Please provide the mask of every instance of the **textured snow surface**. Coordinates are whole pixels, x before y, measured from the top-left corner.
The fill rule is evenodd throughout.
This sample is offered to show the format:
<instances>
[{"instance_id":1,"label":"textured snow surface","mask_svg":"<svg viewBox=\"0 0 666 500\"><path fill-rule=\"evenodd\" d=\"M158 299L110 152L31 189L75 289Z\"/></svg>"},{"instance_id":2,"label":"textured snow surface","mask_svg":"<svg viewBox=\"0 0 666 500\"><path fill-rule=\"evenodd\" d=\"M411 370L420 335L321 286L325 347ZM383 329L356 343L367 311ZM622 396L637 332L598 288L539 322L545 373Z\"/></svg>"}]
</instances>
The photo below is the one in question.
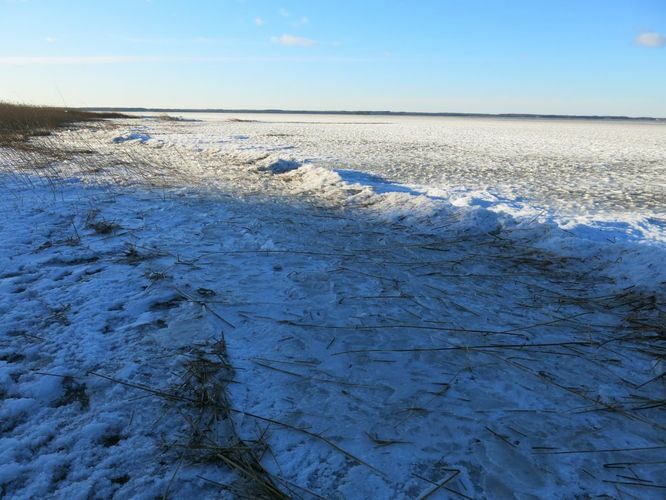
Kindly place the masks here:
<instances>
[{"instance_id":1,"label":"textured snow surface","mask_svg":"<svg viewBox=\"0 0 666 500\"><path fill-rule=\"evenodd\" d=\"M93 150L50 167L72 181L50 186L33 177L31 187L3 176L0 234L0 495L19 498L52 497L218 497L238 478L218 461L193 460L182 451L192 422L183 406L155 395L177 387L193 354L224 342L234 373L228 388L235 429L247 443L262 438L270 446L261 463L285 492L295 497L368 498L455 497L520 498L625 497L661 499L666 475L663 360L665 257L657 188L663 181L663 150L649 125L556 123L552 127L580 128L578 135L621 139L629 129L635 138L609 151L597 141L586 154L602 163L621 156L652 179L635 209L601 201L603 215L574 193L586 180L549 199L544 184L522 193L525 201L490 195L483 182L504 188L500 179L461 166L490 152L519 156L507 135L544 157L582 158L585 145L572 153L545 122L531 137L520 122L456 121L449 125L470 150L446 166L451 185L428 178L443 171L424 163L422 173L414 166L431 152L420 141L442 142L440 123L326 123L199 122L131 121L63 133L61 138L75 150ZM633 177L622 173L620 192L633 193ZM227 421L208 431L223 437L231 432ZM408 163L402 170L386 162L391 157ZM517 178L516 190L533 182Z\"/></svg>"},{"instance_id":2,"label":"textured snow surface","mask_svg":"<svg viewBox=\"0 0 666 500\"><path fill-rule=\"evenodd\" d=\"M621 122L491 119L272 115L185 114L203 121L182 128L184 135L173 134L171 128L163 139L168 143L193 145L206 151L261 150L293 155L304 161L329 168L340 168L372 172L392 181L412 185L426 192L455 199L460 203L473 204L519 213L533 210L535 215L544 210L571 226L579 222L602 221L608 229L631 230L642 236L657 232L663 240L666 226L666 124L651 122ZM228 121L230 117L251 120L247 122Z\"/></svg>"}]
</instances>

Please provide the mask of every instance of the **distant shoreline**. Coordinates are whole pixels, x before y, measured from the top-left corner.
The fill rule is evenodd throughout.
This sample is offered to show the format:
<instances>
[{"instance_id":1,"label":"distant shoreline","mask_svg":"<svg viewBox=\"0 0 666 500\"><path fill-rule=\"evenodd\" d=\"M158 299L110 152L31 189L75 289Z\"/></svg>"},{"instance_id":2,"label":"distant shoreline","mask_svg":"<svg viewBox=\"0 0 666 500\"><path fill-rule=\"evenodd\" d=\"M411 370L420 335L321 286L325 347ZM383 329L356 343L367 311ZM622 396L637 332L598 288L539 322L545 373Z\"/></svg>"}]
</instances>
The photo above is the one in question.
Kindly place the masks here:
<instances>
[{"instance_id":1,"label":"distant shoreline","mask_svg":"<svg viewBox=\"0 0 666 500\"><path fill-rule=\"evenodd\" d=\"M334 115L379 116L452 117L533 119L547 119L617 121L641 121L666 122L666 118L593 115L568 115L544 114L504 113L500 114L484 113L472 113L440 112L436 113L424 112L369 111L341 111L301 110L263 109L215 109L164 108L124 107L85 107L76 109L87 111L124 112L149 112L172 113L215 113L272 114Z\"/></svg>"}]
</instances>

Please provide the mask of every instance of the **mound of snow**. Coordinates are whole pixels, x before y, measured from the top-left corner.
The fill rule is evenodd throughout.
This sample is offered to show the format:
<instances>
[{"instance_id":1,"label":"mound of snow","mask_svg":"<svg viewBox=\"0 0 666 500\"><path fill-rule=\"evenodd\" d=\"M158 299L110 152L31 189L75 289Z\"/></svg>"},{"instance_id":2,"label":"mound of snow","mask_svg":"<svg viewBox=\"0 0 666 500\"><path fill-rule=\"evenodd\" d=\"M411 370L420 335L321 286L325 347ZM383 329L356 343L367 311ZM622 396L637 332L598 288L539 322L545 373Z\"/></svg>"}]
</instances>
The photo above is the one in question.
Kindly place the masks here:
<instances>
[{"instance_id":1,"label":"mound of snow","mask_svg":"<svg viewBox=\"0 0 666 500\"><path fill-rule=\"evenodd\" d=\"M282 174L297 169L303 165L299 162L294 160L278 159L271 162L260 166L257 170L262 171L266 171L270 172L274 174Z\"/></svg>"}]
</instances>

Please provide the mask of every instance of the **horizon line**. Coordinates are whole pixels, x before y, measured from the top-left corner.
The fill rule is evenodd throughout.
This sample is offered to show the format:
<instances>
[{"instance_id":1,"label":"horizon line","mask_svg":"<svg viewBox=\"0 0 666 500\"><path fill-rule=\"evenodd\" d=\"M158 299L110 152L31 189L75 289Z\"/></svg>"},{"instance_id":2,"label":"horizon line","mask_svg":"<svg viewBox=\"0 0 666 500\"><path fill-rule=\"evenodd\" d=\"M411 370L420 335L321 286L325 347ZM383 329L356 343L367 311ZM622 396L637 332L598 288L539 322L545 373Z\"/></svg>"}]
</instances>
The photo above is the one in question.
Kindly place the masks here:
<instances>
[{"instance_id":1,"label":"horizon line","mask_svg":"<svg viewBox=\"0 0 666 500\"><path fill-rule=\"evenodd\" d=\"M417 116L450 117L523 118L544 119L615 120L658 121L666 121L666 117L611 115L585 115L541 113L482 113L446 112L393 111L385 110L378 111L362 110L292 110L272 108L258 109L228 108L174 108L118 106L110 106L92 107L84 107L72 108L89 111L144 112L161 112L166 113L170 112L191 113L235 113L258 114L283 114L328 115L387 116Z\"/></svg>"}]
</instances>

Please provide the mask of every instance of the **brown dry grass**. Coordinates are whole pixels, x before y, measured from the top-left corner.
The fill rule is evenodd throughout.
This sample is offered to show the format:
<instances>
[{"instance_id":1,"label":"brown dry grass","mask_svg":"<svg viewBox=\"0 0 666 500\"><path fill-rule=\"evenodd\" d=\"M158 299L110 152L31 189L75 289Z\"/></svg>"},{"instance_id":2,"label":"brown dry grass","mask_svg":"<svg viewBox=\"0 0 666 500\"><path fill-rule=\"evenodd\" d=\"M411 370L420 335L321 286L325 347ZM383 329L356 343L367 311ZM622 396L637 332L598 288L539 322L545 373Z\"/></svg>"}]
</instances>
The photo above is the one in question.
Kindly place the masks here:
<instances>
[{"instance_id":1,"label":"brown dry grass","mask_svg":"<svg viewBox=\"0 0 666 500\"><path fill-rule=\"evenodd\" d=\"M0 102L0 146L15 146L24 142L31 137L49 135L56 129L78 122L91 121L114 118L128 118L130 117L119 113L97 113L56 107L24 105L4 102Z\"/></svg>"}]
</instances>

